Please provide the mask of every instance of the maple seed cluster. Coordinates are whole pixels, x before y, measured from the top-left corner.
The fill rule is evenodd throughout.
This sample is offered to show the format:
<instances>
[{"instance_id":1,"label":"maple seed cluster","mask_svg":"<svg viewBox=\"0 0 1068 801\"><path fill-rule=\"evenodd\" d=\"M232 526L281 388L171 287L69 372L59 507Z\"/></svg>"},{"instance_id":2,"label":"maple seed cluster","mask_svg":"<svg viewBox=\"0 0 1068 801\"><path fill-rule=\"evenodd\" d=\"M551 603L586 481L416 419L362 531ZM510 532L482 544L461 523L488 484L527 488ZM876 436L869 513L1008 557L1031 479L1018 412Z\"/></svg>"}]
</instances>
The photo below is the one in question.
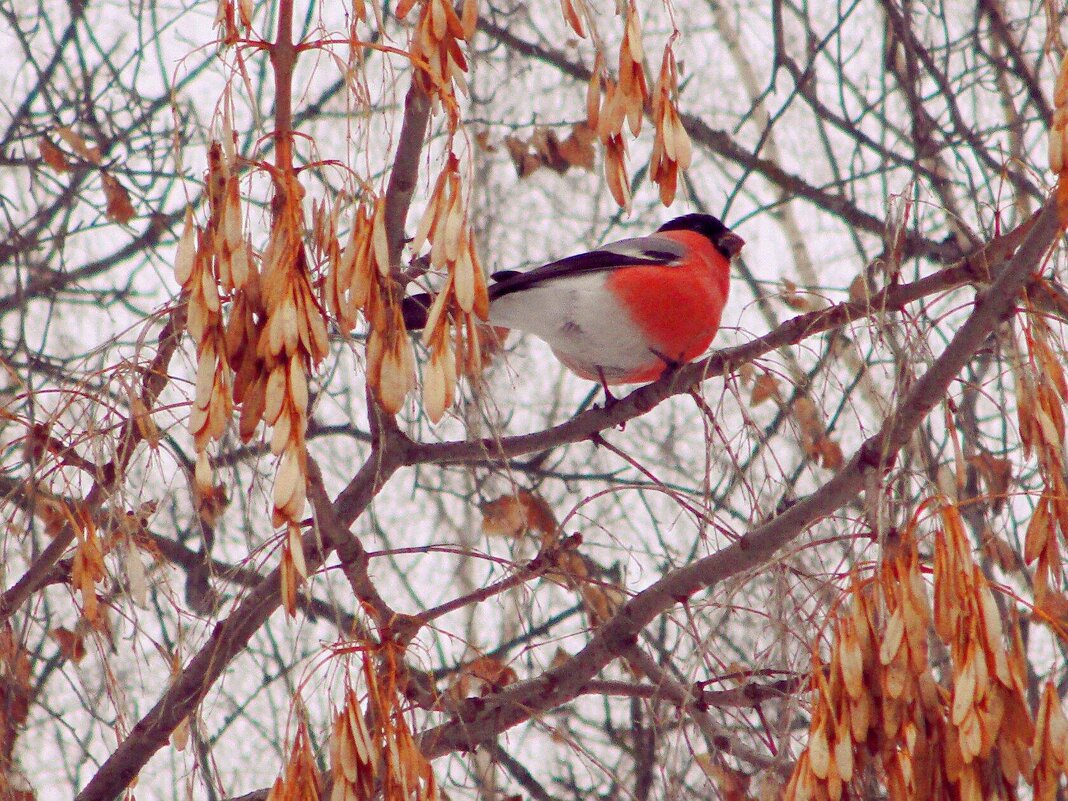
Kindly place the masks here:
<instances>
[{"instance_id":1,"label":"maple seed cluster","mask_svg":"<svg viewBox=\"0 0 1068 801\"><path fill-rule=\"evenodd\" d=\"M385 200L381 199L357 203L348 240L343 250L331 245L334 234L327 228L317 237L328 256L328 272L322 286L322 301L336 319L340 329L346 333L354 329L360 311L369 322L367 346L367 379L384 410L395 415L415 385L415 360L410 340L404 325L398 288L392 274L385 225Z\"/></svg>"},{"instance_id":2,"label":"maple seed cluster","mask_svg":"<svg viewBox=\"0 0 1068 801\"><path fill-rule=\"evenodd\" d=\"M942 529L935 534L933 615L920 572L914 520L872 582L854 580L850 613L838 617L829 670L815 657L811 676L815 697L808 746L799 759L784 797L789 801L865 796L855 784L873 759L884 777L890 801L951 797L969 801L991 798L1015 799L1019 780L1033 780L1037 798L1050 799L1065 768L1065 733L1068 729L1059 701L1041 706L1037 728L1026 705L1026 662L1018 624L1006 633L989 582L975 563L958 508L944 501L941 510ZM942 681L938 681L927 650L932 627L940 647L948 645L950 661Z\"/></svg>"},{"instance_id":3,"label":"maple seed cluster","mask_svg":"<svg viewBox=\"0 0 1068 801\"><path fill-rule=\"evenodd\" d=\"M633 1L624 8L625 23L618 61L618 83L604 76L604 60L598 52L587 89L587 124L596 132L604 148L604 169L609 190L617 204L626 209L630 209L631 191L626 165L626 141L622 135L625 120L633 137L639 134L650 94L643 66L644 54L639 13ZM660 197L665 206L670 205L675 197L679 170L688 168L692 155L692 145L677 109L678 69L672 48L675 32L665 47L652 106L655 134L649 177L660 187Z\"/></svg>"},{"instance_id":4,"label":"maple seed cluster","mask_svg":"<svg viewBox=\"0 0 1068 801\"><path fill-rule=\"evenodd\" d=\"M1050 169L1059 177L1056 193L1059 216L1062 226L1068 224L1068 52L1062 59L1054 91L1054 111L1048 138L1048 157Z\"/></svg>"},{"instance_id":5,"label":"maple seed cluster","mask_svg":"<svg viewBox=\"0 0 1068 801\"><path fill-rule=\"evenodd\" d=\"M650 179L658 184L661 202L666 206L670 206L674 199L677 187L678 172L689 167L692 155L692 145L678 112L675 102L678 84L678 69L670 42L664 51L660 73L653 99L653 120L655 128L654 146L651 157Z\"/></svg>"},{"instance_id":6,"label":"maple seed cluster","mask_svg":"<svg viewBox=\"0 0 1068 801\"><path fill-rule=\"evenodd\" d=\"M419 750L400 706L396 679L399 647L388 641L366 651L363 674L368 689L366 718L356 693L350 686L346 689L344 705L335 717L329 744L333 785L330 801L369 801L377 797L398 801L435 801L440 797L431 766ZM376 795L376 783L382 795Z\"/></svg>"},{"instance_id":7,"label":"maple seed cluster","mask_svg":"<svg viewBox=\"0 0 1068 801\"><path fill-rule=\"evenodd\" d=\"M635 5L631 2L623 12L625 16L624 32L620 47L618 65L618 84L603 76L603 61L598 53L587 91L587 114L589 126L596 130L604 148L605 174L610 192L618 205L629 210L631 201L630 184L626 168L626 143L623 137L623 122L627 119L633 137L640 132L646 102L650 99L642 61L644 57L639 16Z\"/></svg>"},{"instance_id":8,"label":"maple seed cluster","mask_svg":"<svg viewBox=\"0 0 1068 801\"><path fill-rule=\"evenodd\" d=\"M279 459L273 494L272 524L287 527L282 564L283 592L287 610L294 611L296 586L308 575L300 545L299 526L306 500L306 460L305 437L309 396L308 375L329 351L324 317L313 297L303 239L302 187L292 174L276 173L271 238L257 262L243 230L234 140L228 117L224 117L222 141L213 143L208 152L207 191L209 218L205 228L196 226L189 208L177 251L175 274L187 299L187 329L197 346L196 387L188 425L197 451L195 481L199 494L209 498L216 492L206 450L209 442L221 437L235 403L241 404L240 433L244 442L250 440L261 420L273 427L270 448ZM224 325L222 303L229 303L229 321Z\"/></svg>"},{"instance_id":9,"label":"maple seed cluster","mask_svg":"<svg viewBox=\"0 0 1068 801\"><path fill-rule=\"evenodd\" d=\"M459 112L455 89L466 95L468 91L465 75L468 65L459 43L469 42L477 27L478 13L477 0L464 0L461 13L457 15L450 0L422 0L420 12L412 38L409 51L413 64L417 67L420 84L436 108L445 107L450 131L455 131L459 121ZM404 20L418 0L400 0L396 9L397 18Z\"/></svg>"},{"instance_id":10,"label":"maple seed cluster","mask_svg":"<svg viewBox=\"0 0 1068 801\"><path fill-rule=\"evenodd\" d=\"M1068 538L1068 485L1064 458L1065 420L1063 405L1068 399L1068 386L1062 361L1055 353L1048 325L1043 315L1031 313L1023 330L1027 351L1026 364L1016 366L1015 372L1018 424L1025 455L1035 453L1045 489L1039 498L1026 532L1024 553L1027 564L1037 563L1034 578L1034 594L1036 606L1042 608L1063 597L1055 585L1062 572L1061 546L1056 534L1059 526L1062 537Z\"/></svg>"},{"instance_id":11,"label":"maple seed cluster","mask_svg":"<svg viewBox=\"0 0 1068 801\"><path fill-rule=\"evenodd\" d=\"M312 750L306 720L302 717L298 722L293 744L283 775L277 777L267 796L267 801L301 801L320 798L322 780Z\"/></svg>"},{"instance_id":12,"label":"maple seed cluster","mask_svg":"<svg viewBox=\"0 0 1068 801\"><path fill-rule=\"evenodd\" d=\"M488 318L488 294L485 278L468 224L466 204L463 196L458 159L450 153L445 167L439 175L411 247L413 253L419 253L425 243L430 242L430 263L433 268L447 270L446 282L430 307L422 341L431 354L423 376L423 404L431 420L436 424L454 401L457 375L479 375L483 366L479 335L479 322Z\"/></svg>"}]
</instances>

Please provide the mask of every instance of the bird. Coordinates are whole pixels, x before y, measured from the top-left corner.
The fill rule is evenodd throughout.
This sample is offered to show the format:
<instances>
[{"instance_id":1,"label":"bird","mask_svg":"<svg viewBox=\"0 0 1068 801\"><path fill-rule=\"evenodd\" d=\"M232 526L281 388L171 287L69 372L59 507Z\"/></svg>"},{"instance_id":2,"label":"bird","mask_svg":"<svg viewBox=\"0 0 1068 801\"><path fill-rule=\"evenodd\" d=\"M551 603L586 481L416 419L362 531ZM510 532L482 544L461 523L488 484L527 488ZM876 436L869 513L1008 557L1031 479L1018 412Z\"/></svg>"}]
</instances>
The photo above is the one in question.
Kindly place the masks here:
<instances>
[{"instance_id":1,"label":"bird","mask_svg":"<svg viewBox=\"0 0 1068 801\"><path fill-rule=\"evenodd\" d=\"M692 212L664 223L654 234L620 240L525 271L506 270L493 273L488 288L490 325L530 333L545 341L565 366L584 379L600 382L610 398L609 385L644 383L658 379L665 370L694 360L706 350L716 334L729 292L730 263L746 242L713 215ZM423 293L404 298L402 312L409 331L424 327L431 296Z\"/></svg>"}]
</instances>

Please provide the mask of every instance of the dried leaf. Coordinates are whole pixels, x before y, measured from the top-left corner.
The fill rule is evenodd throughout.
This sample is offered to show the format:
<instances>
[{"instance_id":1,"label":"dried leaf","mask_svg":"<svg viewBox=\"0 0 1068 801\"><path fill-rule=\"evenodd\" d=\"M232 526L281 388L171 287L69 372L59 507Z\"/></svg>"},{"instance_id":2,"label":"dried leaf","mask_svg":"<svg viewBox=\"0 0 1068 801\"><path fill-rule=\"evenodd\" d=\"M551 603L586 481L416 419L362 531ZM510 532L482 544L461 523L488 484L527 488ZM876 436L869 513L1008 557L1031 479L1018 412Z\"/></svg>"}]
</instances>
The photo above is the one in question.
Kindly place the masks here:
<instances>
[{"instance_id":1,"label":"dried leaf","mask_svg":"<svg viewBox=\"0 0 1068 801\"><path fill-rule=\"evenodd\" d=\"M67 172L72 168L63 152L46 137L42 136L38 143L38 148L44 162L53 169L58 172Z\"/></svg>"},{"instance_id":2,"label":"dried leaf","mask_svg":"<svg viewBox=\"0 0 1068 801\"><path fill-rule=\"evenodd\" d=\"M57 628L49 631L49 636L58 644L61 654L64 658L77 664L85 657L86 651L83 635L71 631L65 628Z\"/></svg>"},{"instance_id":3,"label":"dried leaf","mask_svg":"<svg viewBox=\"0 0 1068 801\"><path fill-rule=\"evenodd\" d=\"M112 220L121 224L127 223L134 217L136 212L124 187L114 177L107 173L102 173L102 179L106 202L106 214Z\"/></svg>"},{"instance_id":4,"label":"dried leaf","mask_svg":"<svg viewBox=\"0 0 1068 801\"><path fill-rule=\"evenodd\" d=\"M487 534L518 538L531 529L544 534L553 534L557 531L558 525L551 508L543 498L532 492L522 490L514 495L500 497L482 505L481 509L483 516L482 525L483 531Z\"/></svg>"},{"instance_id":5,"label":"dried leaf","mask_svg":"<svg viewBox=\"0 0 1068 801\"><path fill-rule=\"evenodd\" d=\"M77 154L87 161L95 165L99 165L102 160L102 153L98 147L89 145L86 140L69 128L60 126L55 129L57 135Z\"/></svg>"},{"instance_id":6,"label":"dried leaf","mask_svg":"<svg viewBox=\"0 0 1068 801\"><path fill-rule=\"evenodd\" d=\"M779 381L771 373L761 373L755 380L753 384L750 400L750 406L756 406L762 403L769 398L780 398Z\"/></svg>"}]
</instances>

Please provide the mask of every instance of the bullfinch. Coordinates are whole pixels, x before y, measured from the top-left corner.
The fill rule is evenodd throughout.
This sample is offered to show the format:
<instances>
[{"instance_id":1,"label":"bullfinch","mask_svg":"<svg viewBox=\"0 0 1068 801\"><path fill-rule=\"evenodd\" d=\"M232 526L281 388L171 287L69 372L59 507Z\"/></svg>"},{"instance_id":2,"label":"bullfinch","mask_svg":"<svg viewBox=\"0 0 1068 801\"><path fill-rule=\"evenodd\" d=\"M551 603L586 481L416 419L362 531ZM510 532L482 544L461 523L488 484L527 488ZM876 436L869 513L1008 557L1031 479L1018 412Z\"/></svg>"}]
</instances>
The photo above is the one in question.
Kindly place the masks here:
<instances>
[{"instance_id":1,"label":"bullfinch","mask_svg":"<svg viewBox=\"0 0 1068 801\"><path fill-rule=\"evenodd\" d=\"M606 385L653 381L668 367L692 361L704 352L716 334L729 290L730 261L741 249L745 241L712 215L690 213L667 222L651 235L621 240L526 271L495 272L488 288L490 325L531 333L547 342L559 360L577 375ZM413 331L425 325L430 296L423 294L405 298L403 310L407 327Z\"/></svg>"}]
</instances>

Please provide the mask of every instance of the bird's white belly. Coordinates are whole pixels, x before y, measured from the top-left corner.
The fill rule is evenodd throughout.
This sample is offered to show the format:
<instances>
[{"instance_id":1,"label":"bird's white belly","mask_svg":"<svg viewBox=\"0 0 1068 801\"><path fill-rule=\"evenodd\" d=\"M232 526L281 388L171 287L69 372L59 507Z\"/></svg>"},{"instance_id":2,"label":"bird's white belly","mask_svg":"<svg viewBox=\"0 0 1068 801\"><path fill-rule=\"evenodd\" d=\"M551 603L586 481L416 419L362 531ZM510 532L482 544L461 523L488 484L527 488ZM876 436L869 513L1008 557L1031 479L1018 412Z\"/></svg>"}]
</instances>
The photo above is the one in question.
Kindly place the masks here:
<instances>
[{"instance_id":1,"label":"bird's white belly","mask_svg":"<svg viewBox=\"0 0 1068 801\"><path fill-rule=\"evenodd\" d=\"M651 344L634 323L625 309L606 288L606 273L596 273L553 281L498 298L491 303L489 317L491 324L530 333L546 341L564 361L595 375L599 367L609 380L643 367L656 360Z\"/></svg>"}]
</instances>

